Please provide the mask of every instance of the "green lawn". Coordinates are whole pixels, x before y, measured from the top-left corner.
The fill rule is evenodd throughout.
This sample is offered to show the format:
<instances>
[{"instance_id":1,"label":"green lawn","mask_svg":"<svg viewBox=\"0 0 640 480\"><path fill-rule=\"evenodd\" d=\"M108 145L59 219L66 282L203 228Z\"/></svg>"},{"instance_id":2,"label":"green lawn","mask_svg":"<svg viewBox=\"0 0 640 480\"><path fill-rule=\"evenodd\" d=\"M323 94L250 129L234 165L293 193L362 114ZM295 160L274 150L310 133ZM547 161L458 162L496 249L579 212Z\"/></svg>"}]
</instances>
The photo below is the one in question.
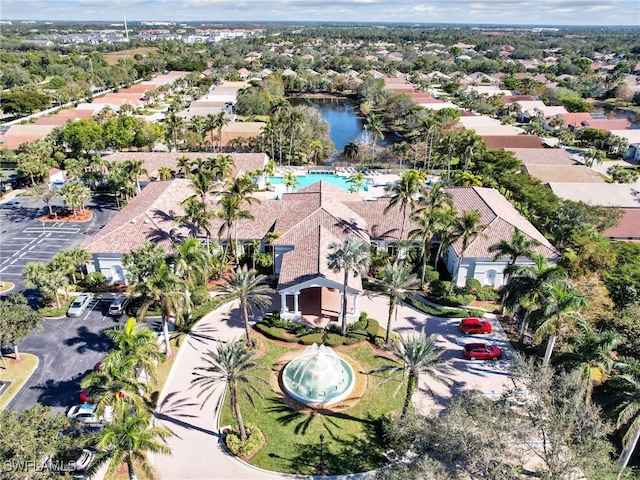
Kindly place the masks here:
<instances>
[{"instance_id":1,"label":"green lawn","mask_svg":"<svg viewBox=\"0 0 640 480\"><path fill-rule=\"evenodd\" d=\"M267 383L255 382L264 397L255 399L255 407L242 395L241 408L245 422L257 425L266 436L266 445L249 461L253 465L273 471L302 474L311 474L315 463L319 458L319 435L324 434L324 458L329 466L329 474L334 475L366 471L380 467L388 463L383 456L385 449L381 442L377 419L386 412L401 410L406 390L402 389L394 396L397 382L388 382L381 386L379 376L369 375L367 389L362 399L351 408L340 412L305 414L294 411L282 403ZM341 352L359 362L364 371L368 371L388 361L376 357L377 353L370 345L360 345ZM274 365L279 358L292 349L267 341L268 349L265 355L258 359L258 363L267 368L258 375L268 381ZM220 425L235 425L227 395Z\"/></svg>"},{"instance_id":2,"label":"green lawn","mask_svg":"<svg viewBox=\"0 0 640 480\"><path fill-rule=\"evenodd\" d=\"M12 382L10 386L0 394L0 412L4 409L9 402L35 370L39 362L38 358L33 355L26 353L20 353L21 362L15 362L13 355L5 356L4 359L6 366L0 361L0 380L7 380Z\"/></svg>"}]
</instances>

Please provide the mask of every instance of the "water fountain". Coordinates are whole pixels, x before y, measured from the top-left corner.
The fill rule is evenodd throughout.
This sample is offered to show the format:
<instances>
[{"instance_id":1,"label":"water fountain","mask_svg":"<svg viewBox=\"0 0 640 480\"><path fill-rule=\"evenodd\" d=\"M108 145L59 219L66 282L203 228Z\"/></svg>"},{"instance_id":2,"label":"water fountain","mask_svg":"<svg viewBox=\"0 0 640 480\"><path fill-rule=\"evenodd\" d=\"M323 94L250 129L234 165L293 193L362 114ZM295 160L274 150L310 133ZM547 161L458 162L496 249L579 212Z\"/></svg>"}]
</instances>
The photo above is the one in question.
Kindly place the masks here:
<instances>
[{"instance_id":1,"label":"water fountain","mask_svg":"<svg viewBox=\"0 0 640 480\"><path fill-rule=\"evenodd\" d=\"M355 375L353 369L349 363L340 357L328 346L313 344L305 349L302 354L288 363L282 371L282 383L287 394L299 402L311 406L321 406L333 404L347 398L354 386Z\"/></svg>"}]
</instances>

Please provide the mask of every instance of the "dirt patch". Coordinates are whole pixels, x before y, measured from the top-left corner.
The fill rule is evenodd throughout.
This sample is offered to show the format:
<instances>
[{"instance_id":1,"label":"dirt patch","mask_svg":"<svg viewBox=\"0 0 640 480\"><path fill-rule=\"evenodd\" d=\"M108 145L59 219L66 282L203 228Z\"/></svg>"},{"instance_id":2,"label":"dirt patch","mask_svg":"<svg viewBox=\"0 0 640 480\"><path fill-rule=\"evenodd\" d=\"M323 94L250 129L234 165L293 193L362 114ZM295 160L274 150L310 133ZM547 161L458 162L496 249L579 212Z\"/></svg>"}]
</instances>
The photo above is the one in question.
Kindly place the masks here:
<instances>
[{"instance_id":1,"label":"dirt patch","mask_svg":"<svg viewBox=\"0 0 640 480\"><path fill-rule=\"evenodd\" d=\"M155 53L159 50L154 47L141 47L139 48L124 50L116 52L106 53L103 55L106 61L109 65L113 65L117 64L120 59L129 58L133 58L137 53L143 56L147 56L151 53Z\"/></svg>"}]
</instances>

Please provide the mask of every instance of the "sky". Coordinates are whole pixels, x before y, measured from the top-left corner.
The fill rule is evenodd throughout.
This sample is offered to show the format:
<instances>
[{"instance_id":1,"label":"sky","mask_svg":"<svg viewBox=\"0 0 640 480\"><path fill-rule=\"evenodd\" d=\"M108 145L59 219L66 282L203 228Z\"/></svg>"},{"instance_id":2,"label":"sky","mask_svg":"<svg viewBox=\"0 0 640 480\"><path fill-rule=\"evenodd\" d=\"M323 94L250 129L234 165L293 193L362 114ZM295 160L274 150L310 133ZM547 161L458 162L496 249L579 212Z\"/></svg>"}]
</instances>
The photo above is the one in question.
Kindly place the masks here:
<instances>
[{"instance_id":1,"label":"sky","mask_svg":"<svg viewBox=\"0 0 640 480\"><path fill-rule=\"evenodd\" d=\"M599 26L622 25L640 26L640 0L390 0L1 0L0 20L105 21L122 22L124 14L128 21L214 22L219 21L331 21L360 22L460 23L467 24L534 25L595 25Z\"/></svg>"}]
</instances>

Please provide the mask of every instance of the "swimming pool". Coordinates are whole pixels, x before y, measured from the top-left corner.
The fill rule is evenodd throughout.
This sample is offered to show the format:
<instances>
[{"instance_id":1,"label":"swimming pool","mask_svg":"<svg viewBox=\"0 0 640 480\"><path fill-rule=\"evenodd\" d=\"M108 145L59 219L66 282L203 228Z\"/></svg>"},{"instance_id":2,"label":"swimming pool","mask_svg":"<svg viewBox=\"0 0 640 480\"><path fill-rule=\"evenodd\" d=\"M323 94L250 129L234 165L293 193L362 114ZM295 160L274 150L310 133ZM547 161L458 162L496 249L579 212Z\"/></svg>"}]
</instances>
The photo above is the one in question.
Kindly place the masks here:
<instances>
[{"instance_id":1,"label":"swimming pool","mask_svg":"<svg viewBox=\"0 0 640 480\"><path fill-rule=\"evenodd\" d=\"M348 177L326 172L309 172L308 174L296 176L300 184L296 186L296 190L307 186L319 181L325 181L344 190L349 191L351 184L347 182ZM274 185L284 185L283 177L277 176L267 177L267 181ZM372 185L373 181L367 177L363 191L368 191L367 185Z\"/></svg>"}]
</instances>

